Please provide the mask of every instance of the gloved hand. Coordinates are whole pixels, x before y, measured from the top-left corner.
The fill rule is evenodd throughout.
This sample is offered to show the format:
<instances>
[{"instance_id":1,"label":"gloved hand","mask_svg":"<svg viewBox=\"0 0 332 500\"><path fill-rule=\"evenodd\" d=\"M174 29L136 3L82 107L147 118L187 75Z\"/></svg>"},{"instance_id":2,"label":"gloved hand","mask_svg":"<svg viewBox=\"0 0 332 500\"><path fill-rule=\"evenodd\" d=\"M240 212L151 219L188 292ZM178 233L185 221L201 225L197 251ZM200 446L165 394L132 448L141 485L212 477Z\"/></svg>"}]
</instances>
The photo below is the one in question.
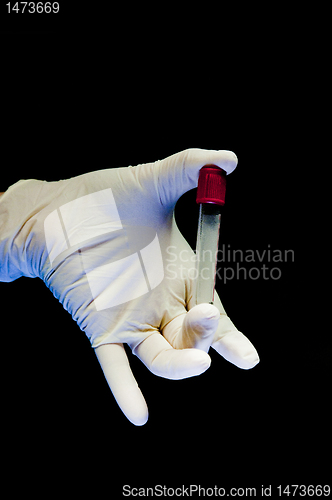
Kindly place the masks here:
<instances>
[{"instance_id":1,"label":"gloved hand","mask_svg":"<svg viewBox=\"0 0 332 500\"><path fill-rule=\"evenodd\" d=\"M59 182L21 181L10 188L0 199L0 281L11 281L21 276L40 277L89 338L111 389L120 407L129 420L136 425L143 425L148 419L147 405L131 371L123 343L127 343L153 374L171 379L180 379L201 374L211 365L208 350L211 345L227 360L244 369L253 368L259 360L256 350L247 338L238 331L226 314L217 295L214 305L206 304L194 305L193 297L194 253L180 233L176 225L173 212L177 201L183 193L197 186L199 169L204 165L214 163L229 173L237 166L237 158L233 152L189 149L159 161L134 167L100 170Z\"/></svg>"}]
</instances>

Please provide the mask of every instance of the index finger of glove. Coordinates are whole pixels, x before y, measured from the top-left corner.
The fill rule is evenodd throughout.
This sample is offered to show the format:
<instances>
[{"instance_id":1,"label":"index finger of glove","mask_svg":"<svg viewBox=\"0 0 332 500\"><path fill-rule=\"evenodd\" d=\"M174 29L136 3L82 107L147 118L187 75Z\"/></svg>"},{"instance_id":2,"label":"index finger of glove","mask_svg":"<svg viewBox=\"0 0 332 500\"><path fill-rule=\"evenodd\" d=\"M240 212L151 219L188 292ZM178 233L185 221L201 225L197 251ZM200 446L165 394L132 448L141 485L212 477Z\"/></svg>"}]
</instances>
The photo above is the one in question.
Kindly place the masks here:
<instances>
[{"instance_id":1,"label":"index finger of glove","mask_svg":"<svg viewBox=\"0 0 332 500\"><path fill-rule=\"evenodd\" d=\"M158 182L159 196L162 203L166 206L170 206L175 205L176 201L186 192L191 189L197 187L199 171L204 165L213 164L221 168L228 174L232 172L236 167L238 161L236 156L233 152L226 150L218 150L188 149L175 154L161 161L156 163L155 167L159 169L158 174Z\"/></svg>"},{"instance_id":2,"label":"index finger of glove","mask_svg":"<svg viewBox=\"0 0 332 500\"><path fill-rule=\"evenodd\" d=\"M211 363L211 359L207 353L201 350L193 348L183 349L174 349L160 333L154 333L148 337L140 344L136 347L133 351L153 374L169 379L176 380L182 379L198 375L202 373L208 369Z\"/></svg>"},{"instance_id":3,"label":"index finger of glove","mask_svg":"<svg viewBox=\"0 0 332 500\"><path fill-rule=\"evenodd\" d=\"M135 425L144 425L148 419L148 409L144 398L132 373L126 353L123 344L105 344L94 349L109 386L119 406L128 419Z\"/></svg>"}]
</instances>

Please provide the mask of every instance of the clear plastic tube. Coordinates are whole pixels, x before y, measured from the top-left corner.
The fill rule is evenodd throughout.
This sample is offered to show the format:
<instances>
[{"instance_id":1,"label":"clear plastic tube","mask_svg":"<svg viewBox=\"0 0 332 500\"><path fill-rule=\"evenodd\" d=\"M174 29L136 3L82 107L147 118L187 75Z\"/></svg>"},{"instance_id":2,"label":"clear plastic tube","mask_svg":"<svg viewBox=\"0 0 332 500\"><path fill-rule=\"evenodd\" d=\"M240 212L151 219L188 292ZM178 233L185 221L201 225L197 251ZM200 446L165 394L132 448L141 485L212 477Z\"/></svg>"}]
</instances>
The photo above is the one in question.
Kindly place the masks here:
<instances>
[{"instance_id":1,"label":"clear plastic tube","mask_svg":"<svg viewBox=\"0 0 332 500\"><path fill-rule=\"evenodd\" d=\"M195 288L196 304L205 303L209 303L213 304L216 274L217 255L219 238L221 213L222 208L220 205L205 203L201 203L199 210L199 217L196 248L196 275Z\"/></svg>"}]
</instances>

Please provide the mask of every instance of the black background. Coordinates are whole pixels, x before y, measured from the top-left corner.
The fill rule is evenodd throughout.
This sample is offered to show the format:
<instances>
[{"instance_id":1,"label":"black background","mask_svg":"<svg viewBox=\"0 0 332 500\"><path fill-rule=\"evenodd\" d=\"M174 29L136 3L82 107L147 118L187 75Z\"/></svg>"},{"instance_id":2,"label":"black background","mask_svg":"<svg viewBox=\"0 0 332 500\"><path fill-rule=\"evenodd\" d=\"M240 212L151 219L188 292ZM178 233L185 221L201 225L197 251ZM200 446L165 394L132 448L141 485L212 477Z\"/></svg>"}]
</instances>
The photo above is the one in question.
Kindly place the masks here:
<instances>
[{"instance_id":1,"label":"black background","mask_svg":"<svg viewBox=\"0 0 332 500\"><path fill-rule=\"evenodd\" d=\"M244 487L283 484L328 484L327 463L330 412L327 396L329 378L328 351L322 337L314 335L305 322L311 308L298 296L307 283L297 266L302 254L297 235L303 197L298 181L301 171L295 140L298 98L294 44L281 45L278 29L267 41L268 27L229 34L214 23L211 29L198 18L183 31L179 19L162 25L159 14L147 30L139 24L134 35L121 17L110 17L112 27L101 24L102 14L95 14L89 24L56 24L14 25L12 20L2 32L3 55L1 93L2 107L1 192L21 178L59 180L102 168L114 168L154 161L189 147L233 150L239 158L238 169L228 178L227 201L223 215L222 242L234 248L264 251L268 247L295 251L295 262L282 263L280 280L235 280L216 286L229 317L255 344L262 362L251 371L242 371L211 352L212 367L201 376L177 382L156 378L128 350L131 366L149 406L150 421L139 429L128 422L115 403L87 339L40 280L22 278L13 283L0 283L2 319L2 364L3 450L9 472L16 471L24 488L43 492L45 478L51 490L62 492L92 491L97 498L103 488L120 495L124 484L146 488L156 483L170 487L193 484ZM197 210L194 190L181 197L175 210L181 231L194 248L196 236ZM120 18L121 33L114 34ZM238 41L237 53L229 50Z\"/></svg>"}]
</instances>

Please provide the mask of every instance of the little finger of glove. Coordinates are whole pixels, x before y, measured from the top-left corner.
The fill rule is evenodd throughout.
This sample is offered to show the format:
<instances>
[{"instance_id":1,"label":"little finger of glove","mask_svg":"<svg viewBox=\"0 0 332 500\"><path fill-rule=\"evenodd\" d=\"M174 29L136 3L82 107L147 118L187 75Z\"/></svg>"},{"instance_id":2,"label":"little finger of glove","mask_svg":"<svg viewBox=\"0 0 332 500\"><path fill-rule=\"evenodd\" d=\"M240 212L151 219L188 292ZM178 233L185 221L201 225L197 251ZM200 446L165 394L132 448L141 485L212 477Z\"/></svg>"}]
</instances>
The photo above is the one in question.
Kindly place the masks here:
<instances>
[{"instance_id":1,"label":"little finger of glove","mask_svg":"<svg viewBox=\"0 0 332 500\"><path fill-rule=\"evenodd\" d=\"M132 373L126 353L122 344L105 344L96 348L95 352L109 386L119 406L127 418L134 424L138 426L144 425L148 419L148 409L144 398Z\"/></svg>"}]
</instances>

